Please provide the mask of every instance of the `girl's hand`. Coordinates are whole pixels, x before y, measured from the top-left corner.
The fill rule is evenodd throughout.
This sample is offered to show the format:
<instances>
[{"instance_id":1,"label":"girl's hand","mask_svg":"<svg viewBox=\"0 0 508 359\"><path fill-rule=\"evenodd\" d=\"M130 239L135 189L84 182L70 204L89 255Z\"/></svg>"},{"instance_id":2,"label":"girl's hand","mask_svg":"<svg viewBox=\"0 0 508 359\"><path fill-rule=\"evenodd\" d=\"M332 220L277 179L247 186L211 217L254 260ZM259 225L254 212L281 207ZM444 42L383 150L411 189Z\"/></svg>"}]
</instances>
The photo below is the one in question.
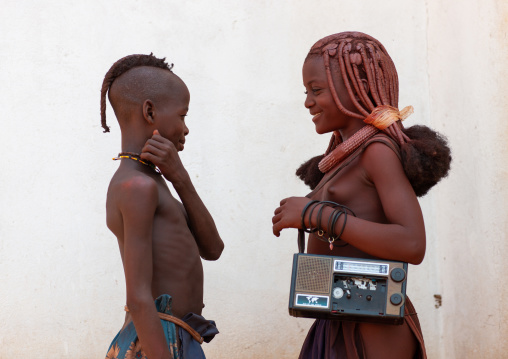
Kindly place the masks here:
<instances>
[{"instance_id":1,"label":"girl's hand","mask_svg":"<svg viewBox=\"0 0 508 359\"><path fill-rule=\"evenodd\" d=\"M280 202L280 206L275 210L274 215L272 219L273 227L273 232L275 236L279 237L282 229L289 228L294 228L301 229L302 225L301 220L301 213L306 204L311 200L306 197L291 197L284 199Z\"/></svg>"}]
</instances>

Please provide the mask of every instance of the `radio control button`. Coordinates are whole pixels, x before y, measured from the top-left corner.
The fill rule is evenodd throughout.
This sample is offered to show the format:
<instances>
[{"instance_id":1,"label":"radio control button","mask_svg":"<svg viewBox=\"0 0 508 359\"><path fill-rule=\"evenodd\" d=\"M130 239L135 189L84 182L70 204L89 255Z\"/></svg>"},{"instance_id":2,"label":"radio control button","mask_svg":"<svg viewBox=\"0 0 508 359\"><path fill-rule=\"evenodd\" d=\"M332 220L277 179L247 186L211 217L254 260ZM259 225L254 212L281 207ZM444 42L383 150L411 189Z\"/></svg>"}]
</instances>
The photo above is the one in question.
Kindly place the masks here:
<instances>
[{"instance_id":1,"label":"radio control button","mask_svg":"<svg viewBox=\"0 0 508 359\"><path fill-rule=\"evenodd\" d=\"M336 287L335 289L334 287L333 293L333 297L337 299L342 298L344 294L344 292L342 288L338 287Z\"/></svg>"},{"instance_id":2,"label":"radio control button","mask_svg":"<svg viewBox=\"0 0 508 359\"><path fill-rule=\"evenodd\" d=\"M402 304L403 300L403 298L401 294L399 293L393 293L390 298L390 302L394 305L398 306L398 305Z\"/></svg>"},{"instance_id":3,"label":"radio control button","mask_svg":"<svg viewBox=\"0 0 508 359\"><path fill-rule=\"evenodd\" d=\"M390 276L395 282L400 282L404 280L406 276L406 275L405 271L401 268L395 268L391 271Z\"/></svg>"}]
</instances>

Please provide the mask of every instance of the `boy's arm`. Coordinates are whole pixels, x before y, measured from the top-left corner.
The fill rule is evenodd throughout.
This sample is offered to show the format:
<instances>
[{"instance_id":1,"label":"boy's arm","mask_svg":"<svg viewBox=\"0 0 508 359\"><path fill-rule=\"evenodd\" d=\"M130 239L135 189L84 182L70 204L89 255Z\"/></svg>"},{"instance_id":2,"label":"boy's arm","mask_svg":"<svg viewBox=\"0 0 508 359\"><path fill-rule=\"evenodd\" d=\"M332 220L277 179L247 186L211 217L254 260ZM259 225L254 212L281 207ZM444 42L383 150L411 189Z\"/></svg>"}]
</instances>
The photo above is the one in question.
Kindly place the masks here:
<instances>
[{"instance_id":1,"label":"boy's arm","mask_svg":"<svg viewBox=\"0 0 508 359\"><path fill-rule=\"evenodd\" d=\"M196 191L187 172L184 167L178 155L178 153L173 143L167 139L159 135L158 131L154 131L154 135L147 142L142 151L141 158L148 160L155 164L161 171L165 178L172 183L180 198L188 216L189 226L197 243L201 258L208 260L217 260L220 256L224 247L224 244L219 235L212 217Z\"/></svg>"},{"instance_id":2,"label":"boy's arm","mask_svg":"<svg viewBox=\"0 0 508 359\"><path fill-rule=\"evenodd\" d=\"M123 217L124 239L123 247L124 253L124 269L126 281L127 299L127 304L143 350L149 359L169 358L170 354L155 306L151 288L152 278L152 227L154 216L158 201L158 192L156 184L153 179L138 177L130 180L123 185L119 202L119 208Z\"/></svg>"}]
</instances>

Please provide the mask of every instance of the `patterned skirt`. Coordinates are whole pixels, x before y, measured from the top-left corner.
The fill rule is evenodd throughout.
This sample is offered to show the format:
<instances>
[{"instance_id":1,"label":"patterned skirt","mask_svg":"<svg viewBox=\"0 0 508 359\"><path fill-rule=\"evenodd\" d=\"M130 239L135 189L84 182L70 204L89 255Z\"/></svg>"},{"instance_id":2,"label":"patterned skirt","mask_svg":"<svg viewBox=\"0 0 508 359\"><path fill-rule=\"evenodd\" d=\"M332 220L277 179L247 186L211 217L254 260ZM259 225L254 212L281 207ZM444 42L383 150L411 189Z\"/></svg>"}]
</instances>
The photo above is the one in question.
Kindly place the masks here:
<instances>
[{"instance_id":1,"label":"patterned skirt","mask_svg":"<svg viewBox=\"0 0 508 359\"><path fill-rule=\"evenodd\" d=\"M119 332L113 340L107 352L106 359L147 359L145 354L141 348L139 340L132 320L124 329ZM170 352L173 359L178 359L179 355L177 345L177 330L174 323L161 319L161 323L163 328L167 344ZM170 295L165 294L160 296L154 301L158 312L172 315L171 310L171 303L172 299Z\"/></svg>"}]
</instances>

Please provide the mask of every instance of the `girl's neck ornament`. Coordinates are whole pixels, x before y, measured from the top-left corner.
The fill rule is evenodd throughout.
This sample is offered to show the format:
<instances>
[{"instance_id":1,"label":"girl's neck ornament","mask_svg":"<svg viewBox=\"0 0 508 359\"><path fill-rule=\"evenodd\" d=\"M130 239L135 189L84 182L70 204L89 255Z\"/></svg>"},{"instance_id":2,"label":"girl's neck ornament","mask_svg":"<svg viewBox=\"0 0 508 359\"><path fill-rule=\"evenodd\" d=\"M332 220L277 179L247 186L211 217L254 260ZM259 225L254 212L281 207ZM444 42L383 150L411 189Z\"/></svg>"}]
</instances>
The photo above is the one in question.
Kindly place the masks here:
<instances>
[{"instance_id":1,"label":"girl's neck ornament","mask_svg":"<svg viewBox=\"0 0 508 359\"><path fill-rule=\"evenodd\" d=\"M334 137L324 157L319 163L319 170L325 174L338 164L344 160L364 143L381 130L387 134L401 145L405 143L409 142L409 138L402 132L400 122L413 113L413 106L407 106L401 111L391 106L383 105L375 108L369 116L363 120L367 125L362 128L345 141L342 141L339 131L334 131Z\"/></svg>"}]
</instances>

